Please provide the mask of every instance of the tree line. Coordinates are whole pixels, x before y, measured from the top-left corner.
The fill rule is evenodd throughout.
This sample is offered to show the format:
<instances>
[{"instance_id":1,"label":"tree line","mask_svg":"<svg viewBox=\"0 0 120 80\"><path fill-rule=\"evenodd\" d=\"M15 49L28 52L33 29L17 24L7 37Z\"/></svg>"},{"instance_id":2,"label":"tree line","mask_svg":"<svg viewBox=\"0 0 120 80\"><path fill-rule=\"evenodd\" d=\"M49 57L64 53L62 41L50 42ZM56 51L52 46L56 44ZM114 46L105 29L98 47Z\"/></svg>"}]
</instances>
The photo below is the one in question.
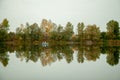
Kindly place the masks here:
<instances>
[{"instance_id":1,"label":"tree line","mask_svg":"<svg viewBox=\"0 0 120 80\"><path fill-rule=\"evenodd\" d=\"M10 28L9 21L6 19L4 19L0 24L0 42L7 42L11 41L22 42L20 41L24 42L28 42L43 41L59 41L76 42L81 42L81 43L87 40L88 42L89 40L88 44L89 43L91 42L90 41L98 42L96 41L113 40L120 40L120 39L119 23L118 22L114 20L109 20L111 21L107 22L106 27L107 31L106 32L104 31L105 32L100 31L100 27L96 26L98 25L92 24L94 25L90 25L84 26L86 25L82 22L77 24L77 32L75 33L73 29L74 29L74 27L72 23L70 22L66 22L68 23L64 26L60 25L60 24L58 25L49 20L43 19L40 25L39 25L36 23L31 24L27 23L25 25L21 24L19 28L18 26L16 29L16 32L9 32L9 26Z\"/></svg>"}]
</instances>

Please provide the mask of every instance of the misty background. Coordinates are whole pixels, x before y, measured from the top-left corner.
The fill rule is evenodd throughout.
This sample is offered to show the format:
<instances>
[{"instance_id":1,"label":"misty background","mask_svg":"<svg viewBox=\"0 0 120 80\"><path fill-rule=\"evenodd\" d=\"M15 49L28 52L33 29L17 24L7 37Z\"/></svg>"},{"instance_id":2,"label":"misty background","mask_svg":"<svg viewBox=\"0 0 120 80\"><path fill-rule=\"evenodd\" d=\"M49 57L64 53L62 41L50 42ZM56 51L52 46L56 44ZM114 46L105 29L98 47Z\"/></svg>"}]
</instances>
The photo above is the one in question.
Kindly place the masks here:
<instances>
[{"instance_id":1,"label":"misty background","mask_svg":"<svg viewBox=\"0 0 120 80\"><path fill-rule=\"evenodd\" d=\"M10 27L10 31L15 31L18 26L19 28L20 24L24 24L25 26L26 22L32 24L35 22L39 24L40 26L42 19L46 19L50 20L58 25L59 24L65 26L68 21L70 21L74 26L75 27L74 30L76 30L76 25L77 27L78 22L84 22L85 25L91 24L95 24L100 27L100 30L105 31L106 31L106 23L112 19L118 21L120 24L120 0L0 0L0 21L1 23L3 19L6 18L9 20Z\"/></svg>"}]
</instances>

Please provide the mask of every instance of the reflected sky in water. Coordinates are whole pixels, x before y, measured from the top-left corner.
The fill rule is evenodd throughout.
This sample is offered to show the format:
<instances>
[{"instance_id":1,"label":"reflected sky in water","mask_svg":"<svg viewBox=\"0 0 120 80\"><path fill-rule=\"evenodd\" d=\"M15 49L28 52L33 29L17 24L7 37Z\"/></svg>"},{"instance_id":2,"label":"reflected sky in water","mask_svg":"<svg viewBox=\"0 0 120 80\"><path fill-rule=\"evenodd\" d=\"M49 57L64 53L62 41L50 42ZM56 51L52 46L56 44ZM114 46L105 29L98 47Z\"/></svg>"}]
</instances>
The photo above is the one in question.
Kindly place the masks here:
<instances>
[{"instance_id":1,"label":"reflected sky in water","mask_svg":"<svg viewBox=\"0 0 120 80\"><path fill-rule=\"evenodd\" d=\"M78 63L77 58L77 51L74 51L73 55L73 59L72 62L68 63L65 58L61 59L60 61L58 60L48 65L44 66L42 64L40 58L39 59L37 62L33 62L31 59L29 62L26 62L26 60L21 58L17 58L15 53L8 53L9 55L9 63L5 68L1 63L0 66L1 69L0 74L0 80L19 80L24 79L31 80L35 79L36 80L81 80L79 79L88 80L119 80L120 78L119 73L120 75L120 64L114 65L116 66L111 66L106 62L107 54L101 54L99 59L95 60L97 61L89 60L85 59L84 63Z\"/></svg>"}]
</instances>

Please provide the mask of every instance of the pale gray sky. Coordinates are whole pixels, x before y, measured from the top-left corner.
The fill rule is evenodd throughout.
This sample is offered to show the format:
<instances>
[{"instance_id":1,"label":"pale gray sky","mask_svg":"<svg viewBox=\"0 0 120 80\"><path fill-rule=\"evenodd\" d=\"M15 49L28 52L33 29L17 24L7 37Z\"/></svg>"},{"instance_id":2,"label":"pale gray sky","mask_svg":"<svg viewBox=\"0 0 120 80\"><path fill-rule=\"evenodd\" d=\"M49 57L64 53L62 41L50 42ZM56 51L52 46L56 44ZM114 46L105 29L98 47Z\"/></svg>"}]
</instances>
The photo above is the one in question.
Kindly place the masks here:
<instances>
[{"instance_id":1,"label":"pale gray sky","mask_svg":"<svg viewBox=\"0 0 120 80\"><path fill-rule=\"evenodd\" d=\"M91 24L95 24L99 26L101 30L106 30L106 24L108 21L113 19L118 21L120 24L120 0L0 0L0 22L5 18L7 18L9 21L11 26L10 27L11 31L15 31L15 30L20 24L24 24L27 22L29 22L31 24L35 22L36 22L40 25L42 19L44 18L49 20L50 19L57 24L60 24L64 26L68 21L72 22L75 28L78 22L84 22L85 24L86 25Z\"/></svg>"}]
</instances>

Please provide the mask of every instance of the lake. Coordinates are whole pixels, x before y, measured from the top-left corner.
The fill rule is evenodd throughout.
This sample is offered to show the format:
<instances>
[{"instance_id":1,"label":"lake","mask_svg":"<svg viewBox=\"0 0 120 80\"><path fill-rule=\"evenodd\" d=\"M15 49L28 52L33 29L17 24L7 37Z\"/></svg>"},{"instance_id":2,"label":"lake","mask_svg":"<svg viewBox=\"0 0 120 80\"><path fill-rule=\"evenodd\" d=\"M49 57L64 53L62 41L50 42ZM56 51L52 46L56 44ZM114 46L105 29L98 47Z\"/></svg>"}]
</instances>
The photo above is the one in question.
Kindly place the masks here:
<instances>
[{"instance_id":1,"label":"lake","mask_svg":"<svg viewBox=\"0 0 120 80\"><path fill-rule=\"evenodd\" d=\"M120 56L120 31L118 27L120 27L116 22L120 23L120 0L63 0L0 0L0 80L120 80L120 62L119 64ZM76 46L75 43L69 43L73 45L65 45L63 41L76 41ZM52 45L45 42L41 44L40 42L48 40L50 42L52 38ZM77 43L82 44L86 43L88 46L82 45L78 45ZM103 43L102 45L96 45L96 43L100 44ZM106 44L110 44L112 46L107 46ZM92 38L95 42L91 42ZM50 34L52 30L52 35ZM98 42L103 40L103 42ZM5 21L4 23L4 19L6 19ZM80 24L78 28L79 22ZM9 30L8 28L9 25ZM84 30L83 28L84 25Z\"/></svg>"},{"instance_id":2,"label":"lake","mask_svg":"<svg viewBox=\"0 0 120 80\"><path fill-rule=\"evenodd\" d=\"M0 70L1 68L0 75L0 80L119 80L120 78L119 73L120 75L120 66L119 62L120 56L119 57L120 48L118 47L113 47L87 46L81 46L81 48L78 44L77 46L66 45L64 46L55 46L51 47L31 46L27 46L29 47L22 46L18 48L5 46L1 46L0 49Z\"/></svg>"}]
</instances>

